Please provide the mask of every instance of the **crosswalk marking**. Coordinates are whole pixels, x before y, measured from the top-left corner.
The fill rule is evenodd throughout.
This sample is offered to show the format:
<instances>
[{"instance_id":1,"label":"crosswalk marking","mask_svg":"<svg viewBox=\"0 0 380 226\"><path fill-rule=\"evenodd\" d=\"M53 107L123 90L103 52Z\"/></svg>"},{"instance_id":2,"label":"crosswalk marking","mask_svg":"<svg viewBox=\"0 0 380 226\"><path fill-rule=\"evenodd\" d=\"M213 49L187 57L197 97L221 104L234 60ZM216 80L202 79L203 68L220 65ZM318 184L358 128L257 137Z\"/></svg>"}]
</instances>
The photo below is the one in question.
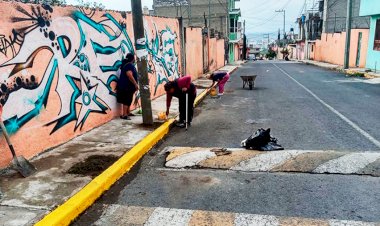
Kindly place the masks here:
<instances>
[{"instance_id":1,"label":"crosswalk marking","mask_svg":"<svg viewBox=\"0 0 380 226\"><path fill-rule=\"evenodd\" d=\"M344 221L334 220L330 220L329 222L329 226L379 226L379 223L366 222L350 221Z\"/></svg>"},{"instance_id":2,"label":"crosswalk marking","mask_svg":"<svg viewBox=\"0 0 380 226\"><path fill-rule=\"evenodd\" d=\"M380 152L339 152L331 150L327 151L323 150L293 150L264 152L242 149L226 149L223 153L222 149L198 147L171 147L165 166L169 168L181 169L186 168L193 168L230 169L228 170L251 172L293 172L316 173L369 175L379 177L380 175ZM214 150L221 150L219 153Z\"/></svg>"},{"instance_id":3,"label":"crosswalk marking","mask_svg":"<svg viewBox=\"0 0 380 226\"><path fill-rule=\"evenodd\" d=\"M329 173L350 174L355 173L364 168L368 165L380 158L380 153L352 153L333 160L331 160L323 164L316 168L313 172L320 173Z\"/></svg>"},{"instance_id":4,"label":"crosswalk marking","mask_svg":"<svg viewBox=\"0 0 380 226\"><path fill-rule=\"evenodd\" d=\"M247 214L237 214L236 218L235 219L235 226L250 226L254 225L261 226L279 226L279 219L274 216L263 215Z\"/></svg>"},{"instance_id":5,"label":"crosswalk marking","mask_svg":"<svg viewBox=\"0 0 380 226\"><path fill-rule=\"evenodd\" d=\"M201 150L195 152L187 153L183 155L177 157L172 160L168 161L166 164L167 167L170 167L177 168L178 166L185 167L193 166L197 164L201 161L216 156L215 153L211 152L207 150Z\"/></svg>"},{"instance_id":6,"label":"crosswalk marking","mask_svg":"<svg viewBox=\"0 0 380 226\"><path fill-rule=\"evenodd\" d=\"M172 209L159 207L154 210L152 214L144 225L149 226L166 225L175 226L179 226L188 225L189 222L193 212L192 210Z\"/></svg>"},{"instance_id":7,"label":"crosswalk marking","mask_svg":"<svg viewBox=\"0 0 380 226\"><path fill-rule=\"evenodd\" d=\"M119 225L172 226L197 226L201 225L214 226L294 226L374 226L380 226L379 222L367 222L347 220L329 219L317 219L297 217L289 217L269 215L265 215L242 213L218 212L214 211L194 210L180 209L157 207L142 207L134 206L112 205L104 205L103 212L100 219L93 224L98 226Z\"/></svg>"},{"instance_id":8,"label":"crosswalk marking","mask_svg":"<svg viewBox=\"0 0 380 226\"><path fill-rule=\"evenodd\" d=\"M302 152L298 151L284 151L282 152L270 152L256 156L248 160L242 162L236 166L230 168L233 170L242 171L268 171L274 167L296 156Z\"/></svg>"}]
</instances>

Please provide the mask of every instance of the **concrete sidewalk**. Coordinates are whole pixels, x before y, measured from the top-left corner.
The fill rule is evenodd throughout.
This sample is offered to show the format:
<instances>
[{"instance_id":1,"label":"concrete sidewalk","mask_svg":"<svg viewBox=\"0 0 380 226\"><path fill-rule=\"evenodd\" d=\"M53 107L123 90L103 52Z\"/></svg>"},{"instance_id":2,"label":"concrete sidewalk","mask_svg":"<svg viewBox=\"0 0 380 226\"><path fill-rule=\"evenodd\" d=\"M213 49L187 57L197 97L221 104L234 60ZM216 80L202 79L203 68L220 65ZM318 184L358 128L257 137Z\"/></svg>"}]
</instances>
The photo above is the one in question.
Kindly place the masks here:
<instances>
[{"instance_id":1,"label":"concrete sidewalk","mask_svg":"<svg viewBox=\"0 0 380 226\"><path fill-rule=\"evenodd\" d=\"M0 172L0 225L30 225L39 221L45 215L60 205L73 195L79 191L95 177L160 125L163 122L156 119L154 127L146 127L142 126L142 117L136 116L130 121L115 119L58 147L52 149L43 153L30 161L39 169L37 173L27 178L22 178L17 172L10 170ZM166 96L164 95L152 101L153 116L157 119L157 113L166 111ZM211 81L202 78L194 82L198 85L198 96L207 87L211 85ZM177 98L173 98L170 117L174 117L178 112ZM219 70L225 70L232 71L236 69L236 66L227 66Z\"/></svg>"},{"instance_id":2,"label":"concrete sidewalk","mask_svg":"<svg viewBox=\"0 0 380 226\"><path fill-rule=\"evenodd\" d=\"M337 71L348 74L349 75L354 75L371 79L374 78L380 78L380 72L369 72L364 68L356 68L344 69L343 66L322 62L310 60L296 60L299 62L307 64L313 65L324 68Z\"/></svg>"}]
</instances>

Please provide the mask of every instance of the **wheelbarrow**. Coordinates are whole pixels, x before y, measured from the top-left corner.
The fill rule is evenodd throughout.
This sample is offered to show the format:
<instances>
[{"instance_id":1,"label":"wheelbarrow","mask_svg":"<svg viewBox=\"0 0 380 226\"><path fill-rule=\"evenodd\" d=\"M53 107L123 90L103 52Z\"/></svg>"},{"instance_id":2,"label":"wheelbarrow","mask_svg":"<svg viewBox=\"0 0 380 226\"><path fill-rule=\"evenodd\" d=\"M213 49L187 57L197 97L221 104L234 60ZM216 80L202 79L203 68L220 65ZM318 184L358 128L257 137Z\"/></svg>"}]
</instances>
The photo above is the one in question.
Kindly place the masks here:
<instances>
[{"instance_id":1,"label":"wheelbarrow","mask_svg":"<svg viewBox=\"0 0 380 226\"><path fill-rule=\"evenodd\" d=\"M252 90L254 86L254 82L257 76L258 75L250 75L248 76L240 76L243 82L243 88L244 90L245 86L249 86L250 90Z\"/></svg>"}]
</instances>

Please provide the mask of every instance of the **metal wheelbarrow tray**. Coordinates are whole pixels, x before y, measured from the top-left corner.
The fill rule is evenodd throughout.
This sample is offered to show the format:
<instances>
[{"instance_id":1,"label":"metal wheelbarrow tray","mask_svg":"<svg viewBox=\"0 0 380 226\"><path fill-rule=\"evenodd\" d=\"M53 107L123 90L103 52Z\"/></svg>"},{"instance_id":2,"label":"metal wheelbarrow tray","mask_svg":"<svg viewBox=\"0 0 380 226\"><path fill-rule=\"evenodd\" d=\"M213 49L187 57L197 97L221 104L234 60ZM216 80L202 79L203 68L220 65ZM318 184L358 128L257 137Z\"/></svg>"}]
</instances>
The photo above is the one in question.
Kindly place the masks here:
<instances>
[{"instance_id":1,"label":"metal wheelbarrow tray","mask_svg":"<svg viewBox=\"0 0 380 226\"><path fill-rule=\"evenodd\" d=\"M257 76L258 75L250 75L248 76L240 76L243 81L243 88L244 90L245 86L249 86L250 90L252 90L254 86L254 82Z\"/></svg>"}]
</instances>

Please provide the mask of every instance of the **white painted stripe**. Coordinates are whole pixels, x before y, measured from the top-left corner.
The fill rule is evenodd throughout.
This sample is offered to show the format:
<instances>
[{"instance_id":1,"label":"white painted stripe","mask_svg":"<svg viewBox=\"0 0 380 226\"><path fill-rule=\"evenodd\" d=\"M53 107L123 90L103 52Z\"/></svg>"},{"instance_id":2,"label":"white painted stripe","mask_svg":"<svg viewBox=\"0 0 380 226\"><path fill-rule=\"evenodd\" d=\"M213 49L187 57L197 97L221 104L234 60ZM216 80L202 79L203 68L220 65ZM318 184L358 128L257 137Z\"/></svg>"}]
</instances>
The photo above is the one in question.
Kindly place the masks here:
<instances>
[{"instance_id":1,"label":"white painted stripe","mask_svg":"<svg viewBox=\"0 0 380 226\"><path fill-rule=\"evenodd\" d=\"M191 152L177 157L169 161L164 165L167 167L176 168L180 168L196 166L198 163L209 158L216 157L215 153L208 150L201 150L199 151Z\"/></svg>"},{"instance_id":2,"label":"white painted stripe","mask_svg":"<svg viewBox=\"0 0 380 226\"><path fill-rule=\"evenodd\" d=\"M370 164L374 162L378 159L380 158L380 153L351 153L353 154L348 154L336 159L331 160L317 167L313 172L318 173L333 173L350 174L358 172L359 170L364 168L369 164Z\"/></svg>"},{"instance_id":3,"label":"white painted stripe","mask_svg":"<svg viewBox=\"0 0 380 226\"><path fill-rule=\"evenodd\" d=\"M159 207L154 210L152 214L144 225L147 226L187 226L190 221L193 211L193 210L172 209Z\"/></svg>"},{"instance_id":4,"label":"white painted stripe","mask_svg":"<svg viewBox=\"0 0 380 226\"><path fill-rule=\"evenodd\" d=\"M112 204L107 206L106 209L103 209L103 212L101 216L94 224L96 226L103 226L110 225L110 217L114 217L113 214L118 210L116 209L120 208L120 205Z\"/></svg>"},{"instance_id":5,"label":"white painted stripe","mask_svg":"<svg viewBox=\"0 0 380 226\"><path fill-rule=\"evenodd\" d=\"M378 226L379 224L374 223L370 222L366 222L352 221L347 221L333 220L329 220L329 226Z\"/></svg>"},{"instance_id":6,"label":"white painted stripe","mask_svg":"<svg viewBox=\"0 0 380 226\"><path fill-rule=\"evenodd\" d=\"M303 85L282 69L275 64L272 64L292 80L300 86L318 101L339 117L349 125L370 141L376 146L379 148L380 148L380 141L379 141L368 133L362 129L356 124L342 114L331 106L321 99L315 94L310 90Z\"/></svg>"},{"instance_id":7,"label":"white painted stripe","mask_svg":"<svg viewBox=\"0 0 380 226\"><path fill-rule=\"evenodd\" d=\"M231 170L246 171L268 171L272 169L274 167L281 164L290 159L295 157L300 154L309 152L307 151L275 151L271 152L266 152L268 153L258 155L252 158L245 161L241 162L237 165L233 167L231 167Z\"/></svg>"},{"instance_id":8,"label":"white painted stripe","mask_svg":"<svg viewBox=\"0 0 380 226\"><path fill-rule=\"evenodd\" d=\"M235 218L234 226L278 226L279 224L279 219L274 216L265 215L245 214L237 214Z\"/></svg>"}]
</instances>

